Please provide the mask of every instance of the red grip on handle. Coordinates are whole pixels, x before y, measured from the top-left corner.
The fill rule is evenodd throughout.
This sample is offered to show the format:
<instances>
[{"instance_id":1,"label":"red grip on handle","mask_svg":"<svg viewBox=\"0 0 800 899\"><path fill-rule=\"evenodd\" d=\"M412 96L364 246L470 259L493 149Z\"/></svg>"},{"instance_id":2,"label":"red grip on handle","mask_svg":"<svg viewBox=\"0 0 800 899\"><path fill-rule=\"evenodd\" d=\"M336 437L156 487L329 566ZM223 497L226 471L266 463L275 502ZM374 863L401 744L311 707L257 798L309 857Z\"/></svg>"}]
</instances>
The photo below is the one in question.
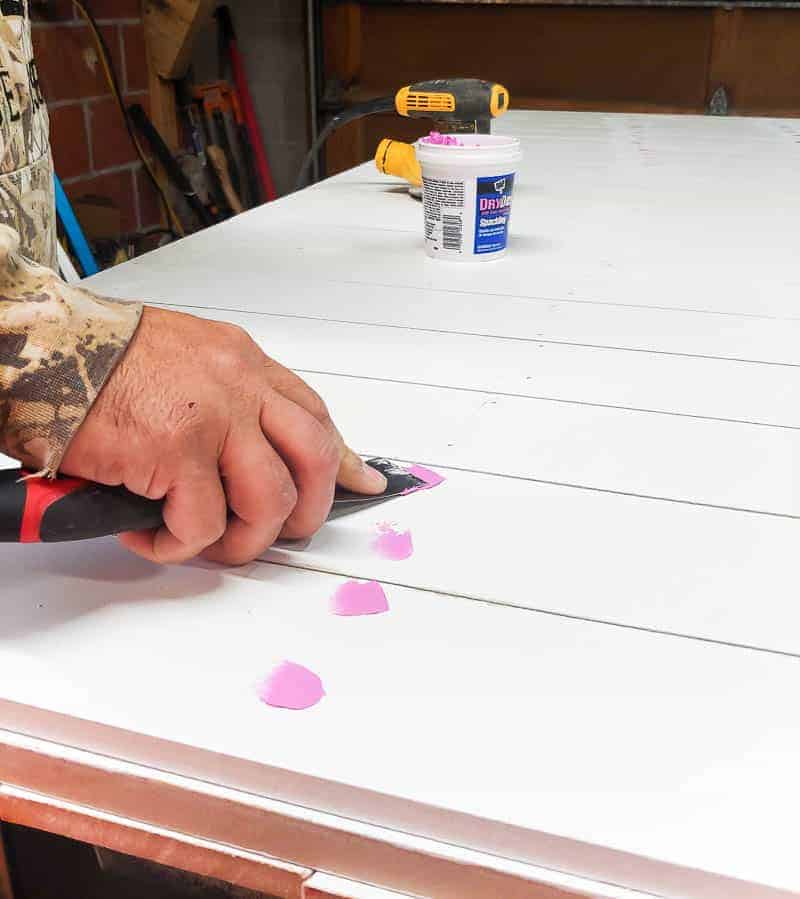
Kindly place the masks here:
<instances>
[{"instance_id":1,"label":"red grip on handle","mask_svg":"<svg viewBox=\"0 0 800 899\"><path fill-rule=\"evenodd\" d=\"M87 482L77 478L67 478L47 479L39 477L26 479L26 495L20 531L19 543L31 543L40 542L40 531L42 519L47 509L57 501L67 495L87 486Z\"/></svg>"}]
</instances>

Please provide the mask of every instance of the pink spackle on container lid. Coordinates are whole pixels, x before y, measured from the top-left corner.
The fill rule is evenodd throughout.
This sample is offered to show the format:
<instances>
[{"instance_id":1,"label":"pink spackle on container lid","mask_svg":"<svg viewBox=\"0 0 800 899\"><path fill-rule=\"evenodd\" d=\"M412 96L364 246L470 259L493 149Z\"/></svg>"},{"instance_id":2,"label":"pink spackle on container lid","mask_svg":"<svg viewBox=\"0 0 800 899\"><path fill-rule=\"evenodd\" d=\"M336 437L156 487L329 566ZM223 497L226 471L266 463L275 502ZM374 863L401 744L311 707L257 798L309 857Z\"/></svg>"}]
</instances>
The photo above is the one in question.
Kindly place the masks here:
<instances>
[{"instance_id":1,"label":"pink spackle on container lid","mask_svg":"<svg viewBox=\"0 0 800 899\"><path fill-rule=\"evenodd\" d=\"M258 697L266 704L274 707L299 710L308 708L318 703L325 694L321 679L315 673L301 665L288 661L284 661L275 667L257 687Z\"/></svg>"},{"instance_id":2,"label":"pink spackle on container lid","mask_svg":"<svg viewBox=\"0 0 800 899\"><path fill-rule=\"evenodd\" d=\"M421 139L423 142L434 145L447 146L463 146L463 142L456 137L449 135L444 135L436 131L431 131L428 136Z\"/></svg>"}]
</instances>

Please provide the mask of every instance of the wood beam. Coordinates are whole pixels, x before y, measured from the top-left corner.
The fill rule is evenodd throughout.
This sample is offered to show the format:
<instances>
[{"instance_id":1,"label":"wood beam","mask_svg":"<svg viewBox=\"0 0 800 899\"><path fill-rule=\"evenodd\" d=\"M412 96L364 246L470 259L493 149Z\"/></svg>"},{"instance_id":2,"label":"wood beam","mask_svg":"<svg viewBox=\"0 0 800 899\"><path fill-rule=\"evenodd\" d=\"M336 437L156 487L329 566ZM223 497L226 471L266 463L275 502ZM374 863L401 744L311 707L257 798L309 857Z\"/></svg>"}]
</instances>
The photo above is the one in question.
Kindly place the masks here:
<instances>
[{"instance_id":1,"label":"wood beam","mask_svg":"<svg viewBox=\"0 0 800 899\"><path fill-rule=\"evenodd\" d=\"M198 31L209 19L216 5L216 0L144 0L144 27L149 56L154 71L163 79L176 79L184 76L189 65L193 43Z\"/></svg>"},{"instance_id":2,"label":"wood beam","mask_svg":"<svg viewBox=\"0 0 800 899\"><path fill-rule=\"evenodd\" d=\"M323 13L323 37L325 48L325 75L329 78L334 78L341 82L345 87L349 87L358 81L361 65L362 37L361 4L355 0L345 0L345 2L325 5Z\"/></svg>"},{"instance_id":3,"label":"wood beam","mask_svg":"<svg viewBox=\"0 0 800 899\"><path fill-rule=\"evenodd\" d=\"M724 88L728 96L728 102L735 102L736 98L731 93L738 74L737 51L742 22L742 8L718 8L713 11L713 19L706 88L706 102L710 100L715 91L720 87Z\"/></svg>"}]
</instances>

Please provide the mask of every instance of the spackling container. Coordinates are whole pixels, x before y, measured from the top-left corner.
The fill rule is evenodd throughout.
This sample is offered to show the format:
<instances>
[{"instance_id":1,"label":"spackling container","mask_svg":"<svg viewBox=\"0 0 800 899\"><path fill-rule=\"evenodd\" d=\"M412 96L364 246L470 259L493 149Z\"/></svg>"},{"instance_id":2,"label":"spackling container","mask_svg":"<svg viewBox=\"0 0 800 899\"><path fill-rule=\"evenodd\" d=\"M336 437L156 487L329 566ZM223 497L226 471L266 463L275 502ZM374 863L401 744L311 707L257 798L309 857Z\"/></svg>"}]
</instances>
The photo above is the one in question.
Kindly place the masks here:
<instances>
[{"instance_id":1,"label":"spackling container","mask_svg":"<svg viewBox=\"0 0 800 899\"><path fill-rule=\"evenodd\" d=\"M430 258L470 262L495 260L505 255L516 169L522 155L519 140L510 136L467 134L458 136L458 144L434 142L423 137L416 144L416 153L422 171L425 248Z\"/></svg>"}]
</instances>

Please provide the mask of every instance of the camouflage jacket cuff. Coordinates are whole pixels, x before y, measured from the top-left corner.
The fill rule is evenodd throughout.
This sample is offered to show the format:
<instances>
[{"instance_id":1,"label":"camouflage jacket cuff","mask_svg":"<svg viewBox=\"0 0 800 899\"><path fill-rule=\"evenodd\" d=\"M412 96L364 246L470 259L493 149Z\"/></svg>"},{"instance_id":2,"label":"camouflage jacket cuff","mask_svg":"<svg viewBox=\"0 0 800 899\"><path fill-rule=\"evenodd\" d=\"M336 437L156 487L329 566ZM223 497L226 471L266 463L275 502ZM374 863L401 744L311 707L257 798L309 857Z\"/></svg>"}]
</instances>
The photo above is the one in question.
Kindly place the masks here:
<instances>
[{"instance_id":1,"label":"camouflage jacket cuff","mask_svg":"<svg viewBox=\"0 0 800 899\"><path fill-rule=\"evenodd\" d=\"M17 232L0 224L0 450L49 475L55 475L69 443L136 331L142 312L141 304L101 298L62 281L51 271L20 256Z\"/></svg>"}]
</instances>

